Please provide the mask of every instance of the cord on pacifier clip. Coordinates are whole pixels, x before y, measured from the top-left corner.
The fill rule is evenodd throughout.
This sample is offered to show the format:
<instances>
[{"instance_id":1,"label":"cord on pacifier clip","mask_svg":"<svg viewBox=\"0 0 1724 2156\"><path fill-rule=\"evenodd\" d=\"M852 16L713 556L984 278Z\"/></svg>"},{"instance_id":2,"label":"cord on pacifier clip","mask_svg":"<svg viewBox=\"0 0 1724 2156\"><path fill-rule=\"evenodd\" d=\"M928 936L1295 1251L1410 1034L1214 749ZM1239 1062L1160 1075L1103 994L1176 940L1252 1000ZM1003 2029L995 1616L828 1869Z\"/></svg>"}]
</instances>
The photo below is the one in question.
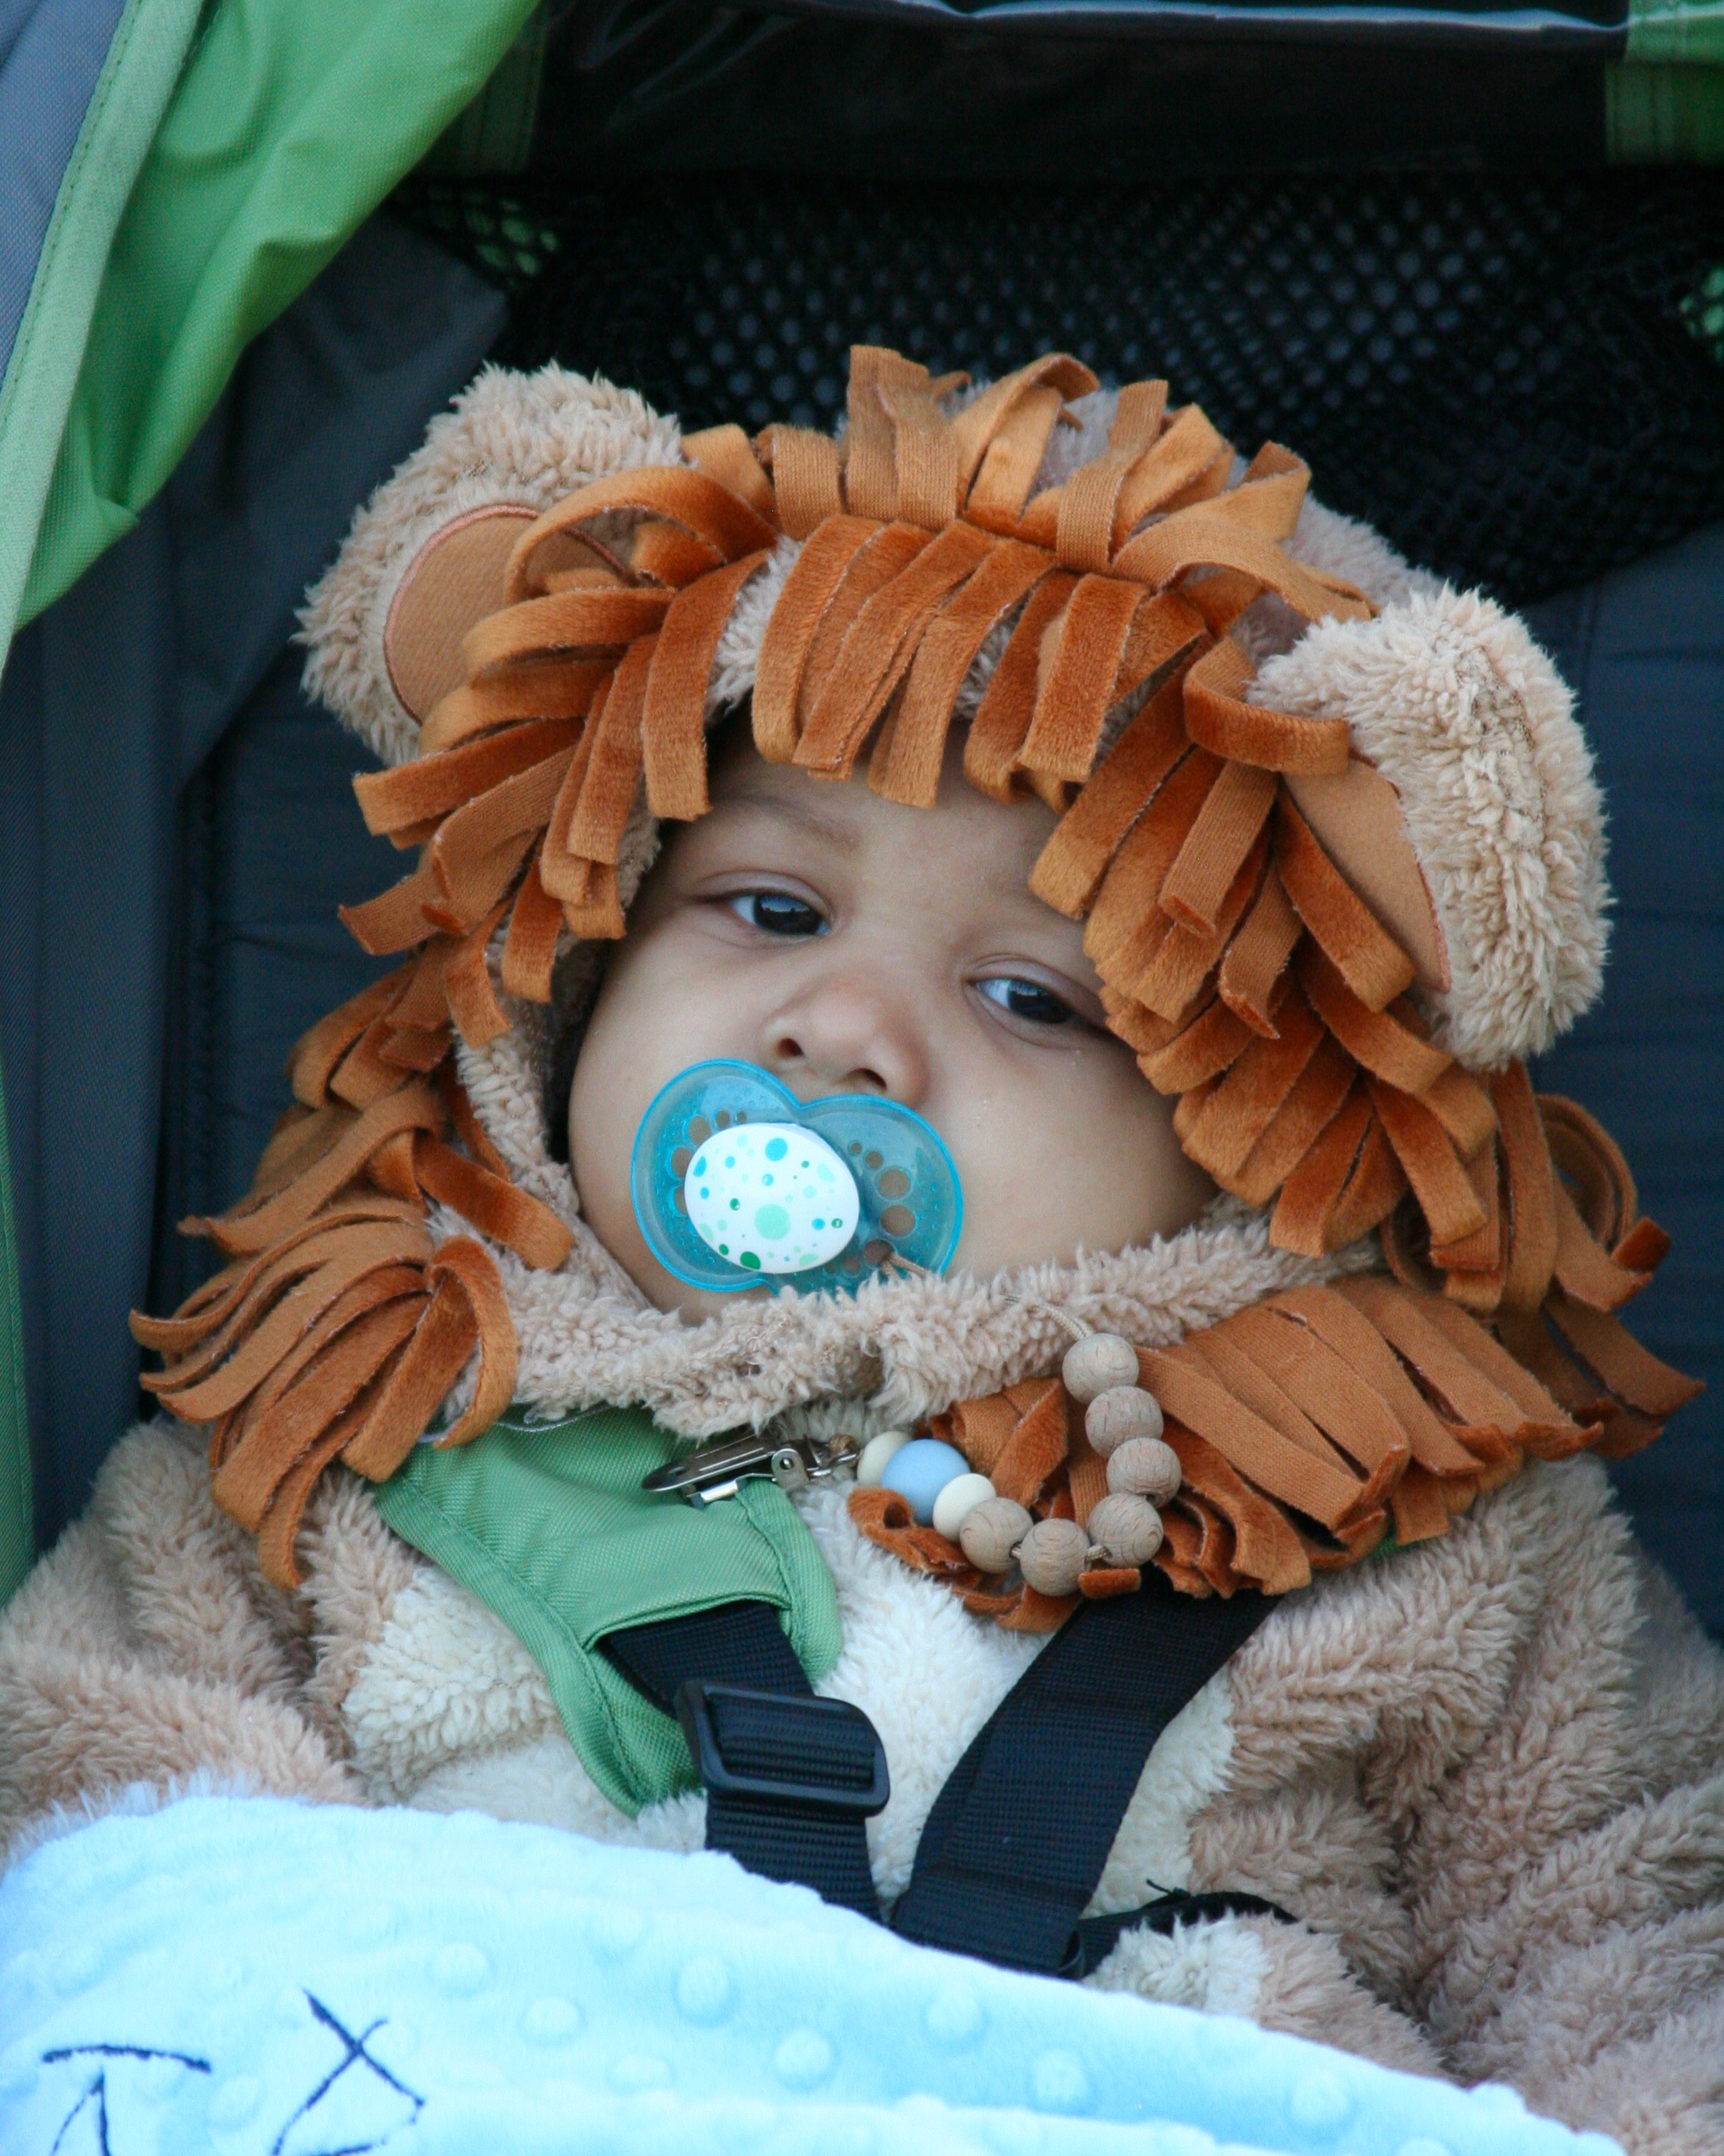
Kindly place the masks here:
<instances>
[{"instance_id":1,"label":"cord on pacifier clip","mask_svg":"<svg viewBox=\"0 0 1724 2156\"><path fill-rule=\"evenodd\" d=\"M957 1172L939 1134L912 1110L872 1095L840 1095L804 1104L769 1072L738 1060L716 1060L692 1065L662 1089L642 1117L631 1163L631 1193L637 1218L653 1256L678 1279L709 1291L740 1291L767 1283L852 1292L865 1281L906 1265L939 1273L950 1260L962 1229L962 1195Z\"/></svg>"}]
</instances>

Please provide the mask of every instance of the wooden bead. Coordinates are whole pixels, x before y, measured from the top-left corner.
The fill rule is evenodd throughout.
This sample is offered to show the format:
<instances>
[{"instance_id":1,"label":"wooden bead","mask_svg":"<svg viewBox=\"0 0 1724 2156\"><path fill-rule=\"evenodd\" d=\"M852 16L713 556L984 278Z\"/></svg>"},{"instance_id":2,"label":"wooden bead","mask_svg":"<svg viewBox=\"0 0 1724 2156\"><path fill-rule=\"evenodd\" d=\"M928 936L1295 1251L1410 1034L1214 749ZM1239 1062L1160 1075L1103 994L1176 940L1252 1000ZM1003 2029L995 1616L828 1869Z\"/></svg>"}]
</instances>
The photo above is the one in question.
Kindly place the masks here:
<instances>
[{"instance_id":1,"label":"wooden bead","mask_svg":"<svg viewBox=\"0 0 1724 2156\"><path fill-rule=\"evenodd\" d=\"M897 1452L910 1441L910 1433L899 1430L890 1430L879 1433L865 1445L859 1457L856 1470L856 1481L859 1486L879 1486L886 1467Z\"/></svg>"},{"instance_id":2,"label":"wooden bead","mask_svg":"<svg viewBox=\"0 0 1724 2156\"><path fill-rule=\"evenodd\" d=\"M1114 1333L1095 1332L1075 1343L1066 1353L1062 1365L1062 1377L1066 1390L1080 1403L1086 1404L1111 1388L1135 1384L1139 1373L1136 1352L1129 1342Z\"/></svg>"},{"instance_id":3,"label":"wooden bead","mask_svg":"<svg viewBox=\"0 0 1724 2156\"><path fill-rule=\"evenodd\" d=\"M1107 1482L1111 1491L1142 1496L1159 1507L1167 1505L1178 1492L1182 1481L1182 1465L1173 1448L1158 1437L1140 1437L1128 1440L1111 1453L1107 1460Z\"/></svg>"},{"instance_id":4,"label":"wooden bead","mask_svg":"<svg viewBox=\"0 0 1724 2156\"><path fill-rule=\"evenodd\" d=\"M1152 1558L1162 1543L1163 1531L1159 1514L1147 1500L1140 1496L1116 1493L1102 1498L1091 1511L1087 1529L1092 1542L1099 1546L1110 1563L1121 1567L1142 1566Z\"/></svg>"},{"instance_id":5,"label":"wooden bead","mask_svg":"<svg viewBox=\"0 0 1724 2156\"><path fill-rule=\"evenodd\" d=\"M1035 1522L1024 1536L1018 1551L1018 1563L1027 1584L1044 1594L1057 1599L1074 1593L1088 1561L1090 1537L1075 1521L1049 1518Z\"/></svg>"},{"instance_id":6,"label":"wooden bead","mask_svg":"<svg viewBox=\"0 0 1724 2156\"><path fill-rule=\"evenodd\" d=\"M992 1494L966 1513L957 1537L966 1558L981 1572L989 1574L1003 1573L1011 1568L1013 1554L1032 1526L1031 1515L1020 1503Z\"/></svg>"},{"instance_id":7,"label":"wooden bead","mask_svg":"<svg viewBox=\"0 0 1724 2156\"><path fill-rule=\"evenodd\" d=\"M1162 1409L1153 1396L1134 1384L1114 1387L1101 1394L1088 1404L1085 1414L1085 1432L1094 1449L1106 1456L1129 1440L1138 1438L1160 1439L1164 1426Z\"/></svg>"},{"instance_id":8,"label":"wooden bead","mask_svg":"<svg viewBox=\"0 0 1724 2156\"><path fill-rule=\"evenodd\" d=\"M986 1476L974 1473L958 1476L942 1488L932 1506L931 1523L936 1531L952 1541L958 1541L962 1526L971 1510L997 1496L993 1484Z\"/></svg>"}]
</instances>

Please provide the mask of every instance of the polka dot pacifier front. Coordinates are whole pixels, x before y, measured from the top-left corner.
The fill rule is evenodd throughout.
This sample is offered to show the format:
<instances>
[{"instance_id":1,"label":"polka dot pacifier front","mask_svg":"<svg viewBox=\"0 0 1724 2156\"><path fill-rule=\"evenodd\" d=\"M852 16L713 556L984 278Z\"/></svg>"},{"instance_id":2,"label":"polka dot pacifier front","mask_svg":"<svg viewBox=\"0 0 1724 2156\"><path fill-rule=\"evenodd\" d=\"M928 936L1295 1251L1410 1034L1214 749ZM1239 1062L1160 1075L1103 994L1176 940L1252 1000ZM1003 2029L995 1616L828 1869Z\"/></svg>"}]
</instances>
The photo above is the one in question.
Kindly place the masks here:
<instances>
[{"instance_id":1,"label":"polka dot pacifier front","mask_svg":"<svg viewBox=\"0 0 1724 2156\"><path fill-rule=\"evenodd\" d=\"M630 1178L635 1212L652 1253L675 1276L704 1290L737 1291L777 1281L807 1291L852 1291L899 1256L929 1270L943 1270L957 1243L962 1214L962 1185L944 1142L926 1121L900 1104L867 1095L834 1096L803 1104L770 1073L746 1063L721 1059L692 1065L660 1091L643 1117L634 1149Z\"/></svg>"}]
</instances>

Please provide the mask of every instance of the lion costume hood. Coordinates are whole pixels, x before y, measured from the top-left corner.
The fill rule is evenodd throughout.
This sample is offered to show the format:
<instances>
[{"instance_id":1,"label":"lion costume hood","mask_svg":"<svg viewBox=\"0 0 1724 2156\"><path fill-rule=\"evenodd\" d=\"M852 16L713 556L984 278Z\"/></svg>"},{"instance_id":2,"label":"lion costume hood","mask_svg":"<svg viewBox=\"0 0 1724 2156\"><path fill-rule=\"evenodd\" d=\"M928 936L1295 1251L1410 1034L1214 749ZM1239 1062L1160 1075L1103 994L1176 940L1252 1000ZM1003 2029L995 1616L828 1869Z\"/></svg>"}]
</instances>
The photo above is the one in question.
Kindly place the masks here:
<instances>
[{"instance_id":1,"label":"lion costume hood","mask_svg":"<svg viewBox=\"0 0 1724 2156\"><path fill-rule=\"evenodd\" d=\"M389 767L356 784L368 824L420 855L410 875L343 916L366 949L404 961L299 1044L290 1110L244 1203L205 1227L231 1262L171 1320L137 1322L167 1365L150 1383L178 1416L212 1424L216 1493L286 1582L305 1497L331 1459L383 1480L444 1409L444 1445L470 1441L514 1399L540 1413L635 1403L688 1437L836 1408L858 1435L1006 1392L1021 1418L1075 1327L1105 1327L1136 1345L1185 1468L1159 1563L1190 1589L1295 1586L1397 1534L1427 1537L1528 1456L1641 1445L1690 1388L1637 1346L1614 1317L1664 1252L1617 1149L1578 1108L1534 1096L1524 1068L1598 993L1607 934L1601 804L1567 689L1517 620L1409 568L1378 536L1310 499L1305 466L1274 444L1244 465L1196 407L1172 408L1159 381L1106 393L1076 360L1054 354L978 390L885 351L857 349L841 439L788 426L685 435L633 395L561 372L485 374L367 508L305 613L308 683ZM850 1296L780 1292L691 1327L649 1305L582 1221L577 1190L549 1144L549 1066L655 853L660 823L706 811L706 728L745 699L762 755L839 778L866 757L869 784L891 800L931 806L949 729L965 726L965 775L994 795L1032 788L1060 814L1031 887L1085 927L1111 1024L1176 1107L1177 1135L1225 1195L1182 1236L986 1281L879 1270ZM910 1563L942 1554L900 1535Z\"/></svg>"}]
</instances>

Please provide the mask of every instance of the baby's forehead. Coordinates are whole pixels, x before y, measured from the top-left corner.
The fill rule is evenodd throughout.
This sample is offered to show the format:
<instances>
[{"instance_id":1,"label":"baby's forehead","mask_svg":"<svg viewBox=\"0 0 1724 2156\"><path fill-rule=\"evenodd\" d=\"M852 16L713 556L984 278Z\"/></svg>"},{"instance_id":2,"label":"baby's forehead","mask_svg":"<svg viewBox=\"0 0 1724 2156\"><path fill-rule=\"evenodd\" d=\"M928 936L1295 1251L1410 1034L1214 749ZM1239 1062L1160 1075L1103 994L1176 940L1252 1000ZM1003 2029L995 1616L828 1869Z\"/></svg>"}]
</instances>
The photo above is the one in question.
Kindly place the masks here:
<instances>
[{"instance_id":1,"label":"baby's forehead","mask_svg":"<svg viewBox=\"0 0 1724 2156\"><path fill-rule=\"evenodd\" d=\"M956 728L947 746L935 801L925 808L886 799L870 786L869 768L861 765L845 780L766 758L745 724L726 727L714 746L710 778L711 820L734 830L757 830L765 840L777 829L831 846L841 855L906 850L969 877L981 876L1003 896L1028 896L1029 871L1059 821L1055 813L1031 794L1003 802L977 789L963 773L963 730Z\"/></svg>"}]
</instances>

